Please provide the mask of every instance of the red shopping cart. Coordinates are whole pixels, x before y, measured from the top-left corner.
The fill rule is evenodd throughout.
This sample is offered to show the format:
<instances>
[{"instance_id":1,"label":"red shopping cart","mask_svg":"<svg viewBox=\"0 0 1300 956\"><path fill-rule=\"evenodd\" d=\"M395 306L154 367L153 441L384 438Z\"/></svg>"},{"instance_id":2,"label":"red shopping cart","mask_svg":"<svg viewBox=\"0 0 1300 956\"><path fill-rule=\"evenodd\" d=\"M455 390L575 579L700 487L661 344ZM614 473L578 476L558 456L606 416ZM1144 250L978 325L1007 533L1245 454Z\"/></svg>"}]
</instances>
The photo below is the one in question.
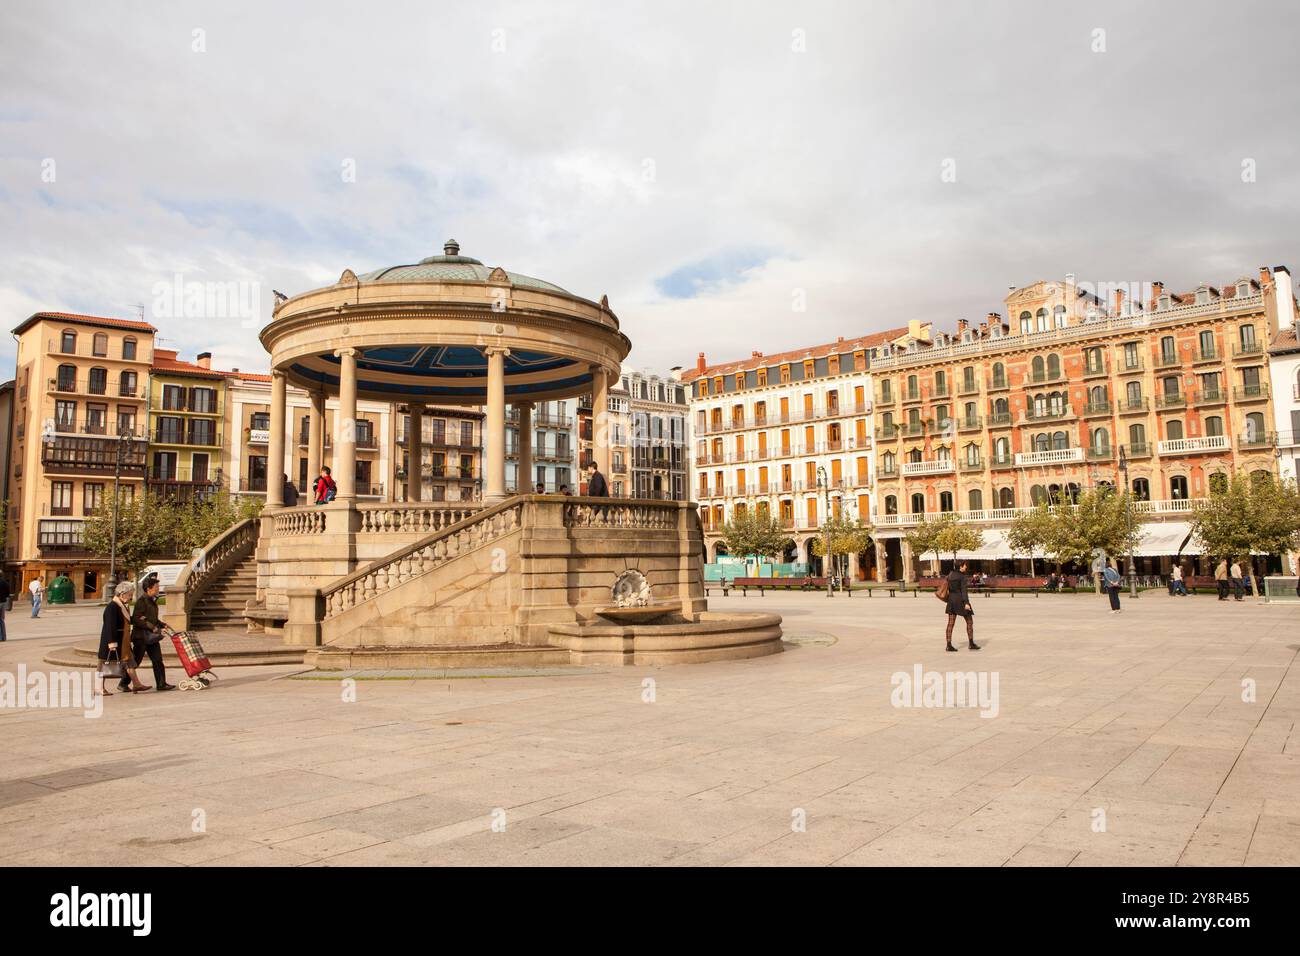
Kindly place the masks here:
<instances>
[{"instance_id":1,"label":"red shopping cart","mask_svg":"<svg viewBox=\"0 0 1300 956\"><path fill-rule=\"evenodd\" d=\"M177 686L183 690L204 690L217 678L211 669L211 663L194 633L190 631L176 631L166 627L166 633L170 636L175 650L187 675L186 679L179 681Z\"/></svg>"}]
</instances>

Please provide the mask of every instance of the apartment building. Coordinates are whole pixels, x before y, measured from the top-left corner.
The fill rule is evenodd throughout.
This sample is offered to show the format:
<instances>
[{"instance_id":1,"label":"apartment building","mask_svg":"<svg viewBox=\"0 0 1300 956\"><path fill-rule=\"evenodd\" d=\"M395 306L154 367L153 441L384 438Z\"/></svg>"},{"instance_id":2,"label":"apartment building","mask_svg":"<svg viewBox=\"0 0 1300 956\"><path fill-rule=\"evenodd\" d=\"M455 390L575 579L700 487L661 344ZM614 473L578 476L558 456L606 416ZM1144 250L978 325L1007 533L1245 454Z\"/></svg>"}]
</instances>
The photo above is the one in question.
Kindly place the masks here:
<instances>
[{"instance_id":1,"label":"apartment building","mask_svg":"<svg viewBox=\"0 0 1300 956\"><path fill-rule=\"evenodd\" d=\"M575 434L577 403L573 399L533 403L529 413L531 473L523 477L518 474L520 410L515 405L507 408L506 463L506 487L509 492L530 493L540 484L547 493L558 492L561 487L575 488L577 453Z\"/></svg>"},{"instance_id":2,"label":"apartment building","mask_svg":"<svg viewBox=\"0 0 1300 956\"><path fill-rule=\"evenodd\" d=\"M689 462L687 389L681 382L679 368L667 376L637 370L624 365L619 388L610 392L626 396L626 410L623 414L627 429L625 448L615 446L612 470L617 474L617 459L630 451L630 496L640 498L683 500L688 498Z\"/></svg>"},{"instance_id":3,"label":"apartment building","mask_svg":"<svg viewBox=\"0 0 1300 956\"><path fill-rule=\"evenodd\" d=\"M811 544L826 517L846 509L851 516L866 519L872 514L872 364L883 349L929 342L931 325L914 320L908 326L771 355L755 351L746 359L711 366L701 352L695 368L680 376L689 391L690 441L695 445L689 486L698 502L709 561L726 553L720 531L735 512L751 508L776 516L791 532L794 544L784 559L812 563ZM851 572L861 578L872 574L873 551L851 557Z\"/></svg>"},{"instance_id":4,"label":"apartment building","mask_svg":"<svg viewBox=\"0 0 1300 956\"><path fill-rule=\"evenodd\" d=\"M6 465L10 472L4 564L12 583L23 589L35 576L47 580L61 573L72 578L78 598L96 598L102 594L110 562L90 554L83 544L83 523L112 493L115 479L127 497L145 492L149 377L153 362L155 328L147 323L99 316L54 312L37 312L13 330L17 343L11 448Z\"/></svg>"},{"instance_id":5,"label":"apartment building","mask_svg":"<svg viewBox=\"0 0 1300 956\"><path fill-rule=\"evenodd\" d=\"M415 436L411 406L399 406L397 436L393 459L396 464L393 487L400 493L400 500L432 502L476 501L481 499L483 483L482 430L485 416L481 408L424 406L415 408L421 439L417 448L411 439ZM417 470L412 465L413 458L419 461L420 484L416 486L413 480Z\"/></svg>"},{"instance_id":6,"label":"apartment building","mask_svg":"<svg viewBox=\"0 0 1300 956\"><path fill-rule=\"evenodd\" d=\"M1273 397L1274 420L1273 425L1277 438L1277 454L1279 473L1283 478L1294 480L1300 475L1300 338L1298 338L1295 312L1286 308L1292 278L1284 267L1278 266L1273 271L1278 289L1278 329L1269 345L1269 374Z\"/></svg>"},{"instance_id":7,"label":"apartment building","mask_svg":"<svg viewBox=\"0 0 1300 956\"><path fill-rule=\"evenodd\" d=\"M268 459L270 427L271 375L231 370L225 373L226 383L224 426L230 437L223 460L224 485L238 494L264 495L273 472ZM279 475L288 475L300 494L307 496L321 464L334 468L333 454L337 401L326 401L294 386L287 389L286 412L292 428L286 441L285 456ZM393 405L365 400L358 402L356 465L357 494L360 500L384 500L391 485L393 454ZM324 425L317 433L312 430L313 409L320 415Z\"/></svg>"},{"instance_id":8,"label":"apartment building","mask_svg":"<svg viewBox=\"0 0 1300 956\"><path fill-rule=\"evenodd\" d=\"M1289 273L1281 268L1181 293L1166 292L1161 282L1142 284L1148 293L1139 299L1118 288L1108 302L1078 285L1072 276L1015 289L1005 300L1010 323L994 312L976 327L959 321L954 334L936 334L931 342L885 351L872 363L876 387L875 511L877 563L888 578L912 578L917 571L902 531L926 516L950 511L986 527L984 548L968 557L994 563L1014 559L1003 530L1016 514L1043 501L1070 498L1085 488L1129 484L1141 519L1150 525L1138 553L1138 571L1165 572L1174 554L1194 554L1187 518L1194 502L1235 470L1273 471L1276 442L1266 346L1278 331L1279 313L1293 326L1294 304Z\"/></svg>"},{"instance_id":9,"label":"apartment building","mask_svg":"<svg viewBox=\"0 0 1300 956\"><path fill-rule=\"evenodd\" d=\"M227 374L211 368L211 352L199 353L194 362L180 360L176 350L155 348L149 383L148 462L146 485L150 493L170 499L188 500L195 494L222 487L224 483L224 460L229 454L225 424Z\"/></svg>"}]
</instances>

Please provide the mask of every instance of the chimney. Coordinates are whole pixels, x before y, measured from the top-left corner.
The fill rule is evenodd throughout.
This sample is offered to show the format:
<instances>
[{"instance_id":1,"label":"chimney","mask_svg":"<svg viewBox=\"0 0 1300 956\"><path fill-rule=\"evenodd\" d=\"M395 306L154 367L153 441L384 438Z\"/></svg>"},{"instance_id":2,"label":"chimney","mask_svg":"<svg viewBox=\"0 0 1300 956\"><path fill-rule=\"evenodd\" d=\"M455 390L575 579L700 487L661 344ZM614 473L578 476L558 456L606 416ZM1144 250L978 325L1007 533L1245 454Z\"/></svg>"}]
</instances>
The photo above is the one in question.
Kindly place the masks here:
<instances>
[{"instance_id":1,"label":"chimney","mask_svg":"<svg viewBox=\"0 0 1300 956\"><path fill-rule=\"evenodd\" d=\"M1114 292L1114 314L1118 315L1123 313L1123 305L1125 294L1123 289L1116 289Z\"/></svg>"},{"instance_id":2,"label":"chimney","mask_svg":"<svg viewBox=\"0 0 1300 956\"><path fill-rule=\"evenodd\" d=\"M211 352L200 352L196 357L196 364L203 368L207 369L211 369Z\"/></svg>"},{"instance_id":3,"label":"chimney","mask_svg":"<svg viewBox=\"0 0 1300 956\"><path fill-rule=\"evenodd\" d=\"M1273 270L1273 278L1276 288L1276 304L1279 331L1294 328L1296 324L1296 309L1292 281L1287 266L1276 266Z\"/></svg>"},{"instance_id":4,"label":"chimney","mask_svg":"<svg viewBox=\"0 0 1300 956\"><path fill-rule=\"evenodd\" d=\"M449 257L459 256L460 248L459 243L454 239L449 239L444 245L444 254Z\"/></svg>"},{"instance_id":5,"label":"chimney","mask_svg":"<svg viewBox=\"0 0 1300 956\"><path fill-rule=\"evenodd\" d=\"M755 359L763 357L763 352L756 350L752 350L751 354L751 358Z\"/></svg>"},{"instance_id":6,"label":"chimney","mask_svg":"<svg viewBox=\"0 0 1300 956\"><path fill-rule=\"evenodd\" d=\"M1261 266L1259 269L1259 283L1261 287L1261 290L1267 288L1271 280L1270 272L1267 266Z\"/></svg>"},{"instance_id":7,"label":"chimney","mask_svg":"<svg viewBox=\"0 0 1300 956\"><path fill-rule=\"evenodd\" d=\"M698 373L702 373L706 370L707 366L704 352L699 352L698 355L696 368Z\"/></svg>"}]
</instances>

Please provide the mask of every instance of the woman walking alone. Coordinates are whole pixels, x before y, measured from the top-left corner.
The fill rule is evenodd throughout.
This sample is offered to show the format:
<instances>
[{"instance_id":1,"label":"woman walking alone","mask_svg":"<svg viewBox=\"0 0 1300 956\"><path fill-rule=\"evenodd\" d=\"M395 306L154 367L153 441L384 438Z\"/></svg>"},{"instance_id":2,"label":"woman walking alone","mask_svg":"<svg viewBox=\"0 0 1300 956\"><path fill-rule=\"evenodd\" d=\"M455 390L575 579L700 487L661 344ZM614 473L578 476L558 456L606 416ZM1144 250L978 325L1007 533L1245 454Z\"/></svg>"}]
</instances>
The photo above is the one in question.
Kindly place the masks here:
<instances>
[{"instance_id":1,"label":"woman walking alone","mask_svg":"<svg viewBox=\"0 0 1300 956\"><path fill-rule=\"evenodd\" d=\"M947 620L946 637L946 651L957 652L952 643L952 634L955 622L959 615L965 619L969 650L979 650L980 646L975 643L973 636L973 609L969 599L966 570L968 566L966 562L961 562L947 575L948 592L946 603Z\"/></svg>"}]
</instances>

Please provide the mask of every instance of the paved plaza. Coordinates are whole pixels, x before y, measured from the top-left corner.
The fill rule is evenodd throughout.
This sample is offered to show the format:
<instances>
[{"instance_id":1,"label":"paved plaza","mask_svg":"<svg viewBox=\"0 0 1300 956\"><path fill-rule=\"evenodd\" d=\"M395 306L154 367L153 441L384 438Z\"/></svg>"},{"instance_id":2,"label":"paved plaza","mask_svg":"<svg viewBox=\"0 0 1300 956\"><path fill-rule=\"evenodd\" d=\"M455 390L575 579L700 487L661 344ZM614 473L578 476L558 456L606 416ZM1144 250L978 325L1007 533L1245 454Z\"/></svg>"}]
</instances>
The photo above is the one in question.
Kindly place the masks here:
<instances>
[{"instance_id":1,"label":"paved plaza","mask_svg":"<svg viewBox=\"0 0 1300 956\"><path fill-rule=\"evenodd\" d=\"M751 661L623 669L555 668L464 677L367 674L354 681L312 678L294 666L222 668L220 683L206 692L111 696L98 720L71 709L0 709L0 863L7 865L483 865L873 865L1294 865L1300 862L1300 682L1300 608L1148 593L1112 617L1103 598L1090 595L977 599L977 652L944 653L941 608L932 596L834 598L809 594L711 598L711 608L776 611L785 617L787 652ZM46 652L97 632L98 608L50 609L35 623L20 604L8 617L10 641L0 645L0 671L39 667ZM913 675L974 670L996 694L981 706L900 706L897 674Z\"/></svg>"}]
</instances>

